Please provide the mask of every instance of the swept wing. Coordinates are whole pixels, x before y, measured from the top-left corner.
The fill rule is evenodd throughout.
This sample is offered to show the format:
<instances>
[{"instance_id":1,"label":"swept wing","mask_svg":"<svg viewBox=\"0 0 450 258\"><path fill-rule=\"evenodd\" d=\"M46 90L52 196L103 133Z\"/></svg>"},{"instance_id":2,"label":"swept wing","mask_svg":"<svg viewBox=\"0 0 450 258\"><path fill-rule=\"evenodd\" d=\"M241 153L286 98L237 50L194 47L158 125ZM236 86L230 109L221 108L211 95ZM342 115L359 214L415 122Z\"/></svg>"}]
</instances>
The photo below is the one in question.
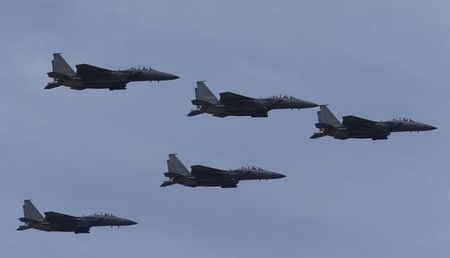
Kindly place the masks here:
<instances>
[{"instance_id":1,"label":"swept wing","mask_svg":"<svg viewBox=\"0 0 450 258\"><path fill-rule=\"evenodd\" d=\"M87 64L78 64L80 65L76 65L77 70L77 74L80 76L87 75L91 75L97 73L110 72L112 71L104 68L94 66Z\"/></svg>"},{"instance_id":2,"label":"swept wing","mask_svg":"<svg viewBox=\"0 0 450 258\"><path fill-rule=\"evenodd\" d=\"M254 99L249 97L237 94L230 92L223 92L221 93L220 94L220 102L224 104L236 105L245 104L253 102Z\"/></svg>"},{"instance_id":3,"label":"swept wing","mask_svg":"<svg viewBox=\"0 0 450 258\"><path fill-rule=\"evenodd\" d=\"M195 177L200 178L208 178L219 177L223 176L223 175L225 171L218 169L210 167L199 165L193 165L195 166L191 166L191 172Z\"/></svg>"},{"instance_id":4,"label":"swept wing","mask_svg":"<svg viewBox=\"0 0 450 258\"><path fill-rule=\"evenodd\" d=\"M45 220L51 222L58 222L71 220L76 219L76 217L69 215L64 214L55 212L45 212Z\"/></svg>"},{"instance_id":5,"label":"swept wing","mask_svg":"<svg viewBox=\"0 0 450 258\"><path fill-rule=\"evenodd\" d=\"M345 127L356 128L368 128L373 127L375 126L377 122L363 118L358 117L354 116L344 116L343 119L343 123L342 123Z\"/></svg>"}]
</instances>

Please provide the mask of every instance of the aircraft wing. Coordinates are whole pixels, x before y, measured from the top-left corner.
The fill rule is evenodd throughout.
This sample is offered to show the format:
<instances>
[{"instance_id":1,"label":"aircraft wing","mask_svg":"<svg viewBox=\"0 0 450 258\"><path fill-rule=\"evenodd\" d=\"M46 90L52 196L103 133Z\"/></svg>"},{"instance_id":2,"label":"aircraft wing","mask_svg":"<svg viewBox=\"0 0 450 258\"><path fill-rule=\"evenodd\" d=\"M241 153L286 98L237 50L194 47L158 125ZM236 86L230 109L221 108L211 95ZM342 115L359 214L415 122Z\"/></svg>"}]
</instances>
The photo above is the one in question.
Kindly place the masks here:
<instances>
[{"instance_id":1,"label":"aircraft wing","mask_svg":"<svg viewBox=\"0 0 450 258\"><path fill-rule=\"evenodd\" d=\"M370 120L354 116L344 116L343 118L343 122L342 124L346 127L359 128L363 128L372 127L377 123L374 121Z\"/></svg>"},{"instance_id":2,"label":"aircraft wing","mask_svg":"<svg viewBox=\"0 0 450 258\"><path fill-rule=\"evenodd\" d=\"M116 81L112 83L111 84L111 85L109 89L112 90L126 90L126 87L127 83L122 81Z\"/></svg>"},{"instance_id":3,"label":"aircraft wing","mask_svg":"<svg viewBox=\"0 0 450 258\"><path fill-rule=\"evenodd\" d=\"M268 117L268 113L267 111L263 111L258 113L254 113L250 116L253 117Z\"/></svg>"},{"instance_id":4,"label":"aircraft wing","mask_svg":"<svg viewBox=\"0 0 450 258\"><path fill-rule=\"evenodd\" d=\"M219 169L214 168L200 165L193 165L195 166L191 166L191 173L196 177L200 178L204 178L219 177L223 175L224 171Z\"/></svg>"},{"instance_id":5,"label":"aircraft wing","mask_svg":"<svg viewBox=\"0 0 450 258\"><path fill-rule=\"evenodd\" d=\"M225 104L232 104L230 105L243 104L248 103L253 101L254 99L249 97L237 94L230 92L224 92L220 93L220 102L224 103Z\"/></svg>"},{"instance_id":6,"label":"aircraft wing","mask_svg":"<svg viewBox=\"0 0 450 258\"><path fill-rule=\"evenodd\" d=\"M79 64L77 65L76 66L77 70L77 74L81 76L88 74L92 74L106 72L111 72L111 70L106 69L90 65L86 64Z\"/></svg>"},{"instance_id":7,"label":"aircraft wing","mask_svg":"<svg viewBox=\"0 0 450 258\"><path fill-rule=\"evenodd\" d=\"M45 212L45 220L46 220L50 222L55 222L71 220L76 218L76 217L68 215L55 212Z\"/></svg>"}]
</instances>

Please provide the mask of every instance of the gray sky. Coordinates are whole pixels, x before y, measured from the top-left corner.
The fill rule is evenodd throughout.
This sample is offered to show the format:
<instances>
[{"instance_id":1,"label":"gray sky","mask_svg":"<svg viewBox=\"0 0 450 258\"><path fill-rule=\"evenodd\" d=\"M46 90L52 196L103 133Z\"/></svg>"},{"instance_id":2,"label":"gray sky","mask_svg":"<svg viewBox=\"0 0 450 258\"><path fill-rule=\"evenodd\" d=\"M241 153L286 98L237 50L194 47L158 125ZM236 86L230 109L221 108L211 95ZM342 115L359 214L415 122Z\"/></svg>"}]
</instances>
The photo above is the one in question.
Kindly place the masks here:
<instances>
[{"instance_id":1,"label":"gray sky","mask_svg":"<svg viewBox=\"0 0 450 258\"><path fill-rule=\"evenodd\" d=\"M0 140L1 170L0 257L254 257L409 257L448 257L450 250L450 193L448 116L450 75L450 21L448 1L381 0L377 1L343 0L297 1L9 1L0 8L1 49ZM196 80L205 80L214 92L231 91L254 97L287 94L327 105L339 116L353 114L376 120L405 116L437 126L439 130L418 134L393 134L388 141L318 139L313 141L308 138L315 130L316 110L272 111L268 119L195 117L188 118ZM126 91L87 90L78 92L63 88L45 91L52 52L62 52L69 64L87 63L112 69L143 65L180 75L181 79L157 84L131 83ZM168 153L177 153L186 165L201 164L222 168L257 165L286 174L288 178L266 182L242 182L237 189L161 187ZM22 202L30 197L42 212L50 210L76 215L109 212L138 221L137 226L119 228L93 228L90 235L33 231L17 232Z\"/></svg>"}]
</instances>

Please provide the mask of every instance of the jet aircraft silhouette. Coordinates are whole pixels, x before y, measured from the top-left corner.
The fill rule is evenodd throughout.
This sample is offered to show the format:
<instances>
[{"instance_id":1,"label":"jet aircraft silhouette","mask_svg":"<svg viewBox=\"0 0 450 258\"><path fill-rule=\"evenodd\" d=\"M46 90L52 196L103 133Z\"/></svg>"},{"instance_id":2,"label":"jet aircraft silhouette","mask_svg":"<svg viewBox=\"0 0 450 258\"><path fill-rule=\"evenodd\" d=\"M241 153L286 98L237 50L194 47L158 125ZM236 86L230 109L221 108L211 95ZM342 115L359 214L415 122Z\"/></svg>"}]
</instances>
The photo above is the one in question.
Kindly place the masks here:
<instances>
[{"instance_id":1,"label":"jet aircraft silhouette","mask_svg":"<svg viewBox=\"0 0 450 258\"><path fill-rule=\"evenodd\" d=\"M97 214L86 216L77 217L73 216L50 211L44 213L45 217L37 210L30 200L25 200L23 207L24 217L18 219L25 224L20 226L17 230L21 231L29 229L35 229L43 231L75 232L75 234L84 233L89 233L91 227L106 226L125 226L138 224L136 222L109 214Z\"/></svg>"},{"instance_id":2,"label":"jet aircraft silhouette","mask_svg":"<svg viewBox=\"0 0 450 258\"><path fill-rule=\"evenodd\" d=\"M191 166L191 173L187 169L176 156L175 154L169 154L169 159L167 160L168 170L169 171L163 174L170 179L161 183L161 188L175 184L179 184L190 187L204 186L207 187L236 188L240 180L263 180L285 178L283 174L262 169L258 167L244 167L237 169L229 170L225 170L199 165Z\"/></svg>"},{"instance_id":3,"label":"jet aircraft silhouette","mask_svg":"<svg viewBox=\"0 0 450 258\"><path fill-rule=\"evenodd\" d=\"M374 140L383 140L387 139L391 132L399 132L428 131L438 129L435 127L424 123L420 123L409 119L395 119L388 121L384 121L378 122L354 116L344 116L342 124L327 107L326 105L320 105L320 111L317 112L318 116L318 121L315 125L320 131L313 134L310 138L313 139L319 138L325 136L331 136L337 139L362 138L368 138Z\"/></svg>"},{"instance_id":4,"label":"jet aircraft silhouette","mask_svg":"<svg viewBox=\"0 0 450 258\"><path fill-rule=\"evenodd\" d=\"M141 68L134 68L114 71L86 64L80 64L76 65L76 72L72 69L62 57L60 53L53 54L52 67L52 71L47 75L55 81L47 84L46 89L52 89L61 86L66 86L73 90L96 89L125 90L128 83L138 81L161 81L178 79L179 77L175 75L155 70L147 67Z\"/></svg>"},{"instance_id":5,"label":"jet aircraft silhouette","mask_svg":"<svg viewBox=\"0 0 450 258\"><path fill-rule=\"evenodd\" d=\"M194 116L205 113L209 113L216 117L237 116L268 117L268 111L275 109L300 109L317 107L317 104L289 96L275 96L267 98L253 98L230 92L224 92L220 93L220 100L216 98L214 94L211 92L203 81L198 81L195 90L196 99L192 100L192 104L196 105L197 109L190 112L187 116Z\"/></svg>"}]
</instances>

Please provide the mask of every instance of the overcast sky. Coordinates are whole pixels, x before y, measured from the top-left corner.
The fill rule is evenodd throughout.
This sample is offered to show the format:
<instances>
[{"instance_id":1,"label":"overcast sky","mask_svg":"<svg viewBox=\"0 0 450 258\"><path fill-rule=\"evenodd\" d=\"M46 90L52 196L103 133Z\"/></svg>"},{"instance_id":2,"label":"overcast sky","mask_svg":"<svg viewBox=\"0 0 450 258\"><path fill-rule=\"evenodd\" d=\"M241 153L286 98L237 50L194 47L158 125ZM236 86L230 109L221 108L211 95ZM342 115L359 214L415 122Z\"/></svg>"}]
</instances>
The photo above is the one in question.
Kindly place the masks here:
<instances>
[{"instance_id":1,"label":"overcast sky","mask_svg":"<svg viewBox=\"0 0 450 258\"><path fill-rule=\"evenodd\" d=\"M448 257L450 253L450 163L449 156L450 18L448 1L383 0L377 1L346 0L276 1L166 1L56 1L9 1L0 8L0 74L2 81L0 100L0 174L0 257L106 257L110 258L135 257L309 257L313 258ZM340 141L329 137L313 140L308 138L316 129L316 108L297 111L271 111L269 118L254 119L243 117L216 118L206 115L188 117L196 80L205 80L213 92L230 91L254 97L286 94L329 106L338 117L352 114L379 121L404 116L439 127L432 132L392 134L388 141L355 140ZM129 83L127 91L90 90L74 91L64 87L44 91L53 52L61 52L70 65L86 63L110 69L123 69L144 64L180 76L179 80L156 83ZM237 189L170 187L160 189L168 153L176 153L187 166L198 164L228 169L252 164L286 174L286 178L265 182L241 182ZM49 210L75 215L106 212L138 221L138 225L118 228L93 228L90 234L50 233L33 230L17 232L23 200L29 197L42 212Z\"/></svg>"}]
</instances>

